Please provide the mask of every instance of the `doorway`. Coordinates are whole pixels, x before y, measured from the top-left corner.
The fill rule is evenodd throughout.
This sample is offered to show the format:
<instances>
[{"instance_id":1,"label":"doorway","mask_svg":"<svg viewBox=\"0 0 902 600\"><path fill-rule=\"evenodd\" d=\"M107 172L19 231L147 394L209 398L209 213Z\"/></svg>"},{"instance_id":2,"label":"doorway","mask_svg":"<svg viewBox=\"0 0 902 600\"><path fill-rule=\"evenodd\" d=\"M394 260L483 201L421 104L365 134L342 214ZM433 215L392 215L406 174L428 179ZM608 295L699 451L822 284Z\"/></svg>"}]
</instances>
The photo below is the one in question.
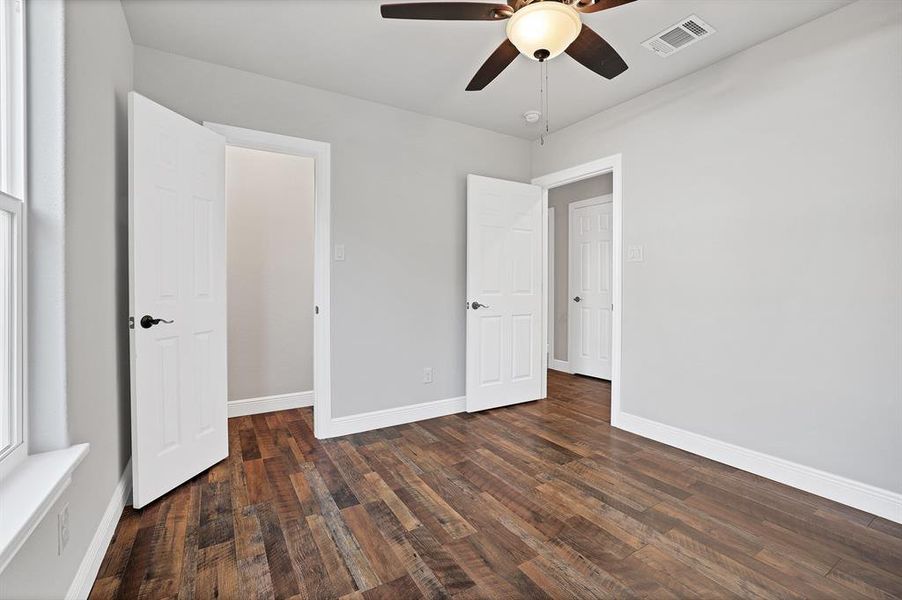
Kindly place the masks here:
<instances>
[{"instance_id":1,"label":"doorway","mask_svg":"<svg viewBox=\"0 0 902 600\"><path fill-rule=\"evenodd\" d=\"M622 189L621 158L619 154L565 169L533 179L532 183L542 187L548 239L545 264L546 326L543 332L546 339L547 363L550 369L574 372L570 359L573 346L574 326L600 334L587 339L597 347L599 340L607 346L603 322L605 305L609 305L610 373L599 358L607 358L602 351L595 352L588 369L583 362L578 365L579 372L611 380L611 423L616 427L619 416L620 396L622 300ZM609 214L609 232L603 233L600 227L585 233L590 244L585 248L598 250L595 260L598 267L593 269L597 280L605 276L600 263L603 254L603 243L609 239L610 273L609 290L602 290L603 285L595 285L592 291L596 312L587 316L585 329L577 319L571 319L571 313L582 311L583 297L576 290L570 268L574 261L571 256L571 205L587 207L594 206L592 218L598 223L603 220L605 211ZM591 265L592 256L590 251L587 264ZM594 353L586 352L591 360Z\"/></svg>"},{"instance_id":2,"label":"doorway","mask_svg":"<svg viewBox=\"0 0 902 600\"><path fill-rule=\"evenodd\" d=\"M310 270L307 274L296 273L298 265L290 265L292 274L311 279L312 297L307 298L304 282L274 281L286 294L296 299L296 306L285 306L283 298L276 309L289 315L291 323L273 323L247 328L230 316L229 323L230 333L254 332L254 343L265 345L278 355L279 343L285 350L286 337L279 327L289 325L288 329L313 333L309 348L299 346L277 358L281 364L265 370L275 381L265 382L269 385L292 385L306 389L292 390L245 399L230 395L230 416L312 405L314 410L314 434L319 438L328 437L331 413L330 265L331 253L330 228L331 212L330 189L330 147L327 143L214 123L204 122L205 126L225 137L229 165L270 156L270 167L280 162L312 175L312 211L310 224L304 225L303 207L294 206L300 228L310 227L294 233L301 239L305 230L312 234ZM236 290L230 283L229 288L243 304L242 309L259 306L260 295L249 289ZM229 256L229 274L251 270L253 266ZM243 385L254 385L241 378L241 371L235 373L235 382ZM274 338L267 339L259 333L271 327ZM284 240L269 240L273 246L283 245ZM233 363L230 358L230 384L233 383ZM238 245L234 246L230 240L229 251L241 251ZM297 371L290 373L291 361L297 362ZM299 249L298 258L302 260L306 250ZM284 233L291 236L290 223ZM244 315L249 318L258 316L251 312ZM253 210L253 206L244 206L241 210ZM309 361L310 373L303 372ZM269 290L256 290L265 295ZM234 224L230 224L229 231L234 231ZM269 253L279 251L271 247Z\"/></svg>"},{"instance_id":3,"label":"doorway","mask_svg":"<svg viewBox=\"0 0 902 600\"><path fill-rule=\"evenodd\" d=\"M313 398L313 337L314 315L313 290L314 240L314 158L226 145L225 154L226 247L228 383L228 416L232 417L311 406Z\"/></svg>"},{"instance_id":4,"label":"doorway","mask_svg":"<svg viewBox=\"0 0 902 600\"><path fill-rule=\"evenodd\" d=\"M551 369L571 373L577 373L610 379L611 316L612 238L611 234L613 178L611 172L548 189L549 221L549 271L548 364ZM590 339L590 334L600 337L605 339ZM607 294L605 298L599 298L599 292ZM607 312L598 312L605 307Z\"/></svg>"}]
</instances>

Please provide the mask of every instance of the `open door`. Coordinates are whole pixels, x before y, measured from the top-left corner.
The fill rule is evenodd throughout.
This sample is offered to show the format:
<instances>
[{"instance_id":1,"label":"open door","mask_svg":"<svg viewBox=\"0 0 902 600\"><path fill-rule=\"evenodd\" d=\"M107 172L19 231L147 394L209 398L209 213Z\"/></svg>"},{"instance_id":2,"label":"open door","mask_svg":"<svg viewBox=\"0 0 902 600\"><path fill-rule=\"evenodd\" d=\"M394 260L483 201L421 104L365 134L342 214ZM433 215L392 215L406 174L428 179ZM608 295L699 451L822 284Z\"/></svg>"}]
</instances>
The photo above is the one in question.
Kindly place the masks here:
<instances>
[{"instance_id":1,"label":"open door","mask_svg":"<svg viewBox=\"0 0 902 600\"><path fill-rule=\"evenodd\" d=\"M544 356L543 339L543 263L542 192L540 186L469 175L467 200L467 340L466 405L470 412L539 399L544 396L543 383Z\"/></svg>"},{"instance_id":2,"label":"open door","mask_svg":"<svg viewBox=\"0 0 902 600\"><path fill-rule=\"evenodd\" d=\"M129 269L131 329L130 333L133 505L138 509L228 456L225 264L224 137L132 91L129 95Z\"/></svg>"}]
</instances>

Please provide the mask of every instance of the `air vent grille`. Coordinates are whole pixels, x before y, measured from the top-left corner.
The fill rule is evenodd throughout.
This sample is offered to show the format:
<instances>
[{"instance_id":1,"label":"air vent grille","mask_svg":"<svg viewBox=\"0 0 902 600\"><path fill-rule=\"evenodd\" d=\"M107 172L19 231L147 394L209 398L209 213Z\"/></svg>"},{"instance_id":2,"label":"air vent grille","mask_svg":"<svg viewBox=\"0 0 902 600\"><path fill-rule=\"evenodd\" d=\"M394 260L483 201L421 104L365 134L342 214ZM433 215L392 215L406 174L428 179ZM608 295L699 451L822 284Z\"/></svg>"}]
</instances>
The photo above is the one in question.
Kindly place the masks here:
<instances>
[{"instance_id":1,"label":"air vent grille","mask_svg":"<svg viewBox=\"0 0 902 600\"><path fill-rule=\"evenodd\" d=\"M689 31L698 37L702 37L708 33L706 29L694 21L690 19L683 23L683 28Z\"/></svg>"},{"instance_id":2,"label":"air vent grille","mask_svg":"<svg viewBox=\"0 0 902 600\"><path fill-rule=\"evenodd\" d=\"M661 57L667 57L714 33L715 29L694 14L666 29L657 35L645 41L641 44Z\"/></svg>"}]
</instances>

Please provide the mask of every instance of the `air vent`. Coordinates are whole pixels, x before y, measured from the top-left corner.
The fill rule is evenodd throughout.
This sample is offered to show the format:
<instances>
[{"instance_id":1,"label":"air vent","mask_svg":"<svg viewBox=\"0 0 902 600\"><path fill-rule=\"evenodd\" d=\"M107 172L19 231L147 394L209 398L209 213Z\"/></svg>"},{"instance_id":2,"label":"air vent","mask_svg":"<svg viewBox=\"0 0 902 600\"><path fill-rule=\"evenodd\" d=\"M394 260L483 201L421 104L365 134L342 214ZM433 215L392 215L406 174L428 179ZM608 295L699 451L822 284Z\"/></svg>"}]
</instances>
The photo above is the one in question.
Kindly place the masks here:
<instances>
[{"instance_id":1,"label":"air vent","mask_svg":"<svg viewBox=\"0 0 902 600\"><path fill-rule=\"evenodd\" d=\"M663 57L669 56L714 33L715 29L695 15L692 15L661 32L657 35L642 43L643 46Z\"/></svg>"}]
</instances>

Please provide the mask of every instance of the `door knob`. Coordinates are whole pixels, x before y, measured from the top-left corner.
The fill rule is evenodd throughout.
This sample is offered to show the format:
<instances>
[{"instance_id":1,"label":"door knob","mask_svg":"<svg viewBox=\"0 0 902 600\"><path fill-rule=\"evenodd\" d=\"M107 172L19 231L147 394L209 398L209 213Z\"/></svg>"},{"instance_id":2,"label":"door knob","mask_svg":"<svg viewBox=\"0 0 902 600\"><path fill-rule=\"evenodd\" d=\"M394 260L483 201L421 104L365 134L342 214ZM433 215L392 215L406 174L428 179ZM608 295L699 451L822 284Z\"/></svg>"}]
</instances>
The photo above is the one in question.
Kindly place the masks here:
<instances>
[{"instance_id":1,"label":"door knob","mask_svg":"<svg viewBox=\"0 0 902 600\"><path fill-rule=\"evenodd\" d=\"M149 315L144 315L140 320L140 324L143 328L148 329L155 325L161 323L171 324L175 321L171 320L167 320L159 318L154 318Z\"/></svg>"},{"instance_id":2,"label":"door knob","mask_svg":"<svg viewBox=\"0 0 902 600\"><path fill-rule=\"evenodd\" d=\"M578 303L579 301L580 303L581 299L579 296L577 296L573 298L574 301Z\"/></svg>"},{"instance_id":3,"label":"door knob","mask_svg":"<svg viewBox=\"0 0 902 600\"><path fill-rule=\"evenodd\" d=\"M472 310L476 310L480 308L490 308L490 306L488 305L482 304L477 301L473 301L471 305Z\"/></svg>"}]
</instances>

